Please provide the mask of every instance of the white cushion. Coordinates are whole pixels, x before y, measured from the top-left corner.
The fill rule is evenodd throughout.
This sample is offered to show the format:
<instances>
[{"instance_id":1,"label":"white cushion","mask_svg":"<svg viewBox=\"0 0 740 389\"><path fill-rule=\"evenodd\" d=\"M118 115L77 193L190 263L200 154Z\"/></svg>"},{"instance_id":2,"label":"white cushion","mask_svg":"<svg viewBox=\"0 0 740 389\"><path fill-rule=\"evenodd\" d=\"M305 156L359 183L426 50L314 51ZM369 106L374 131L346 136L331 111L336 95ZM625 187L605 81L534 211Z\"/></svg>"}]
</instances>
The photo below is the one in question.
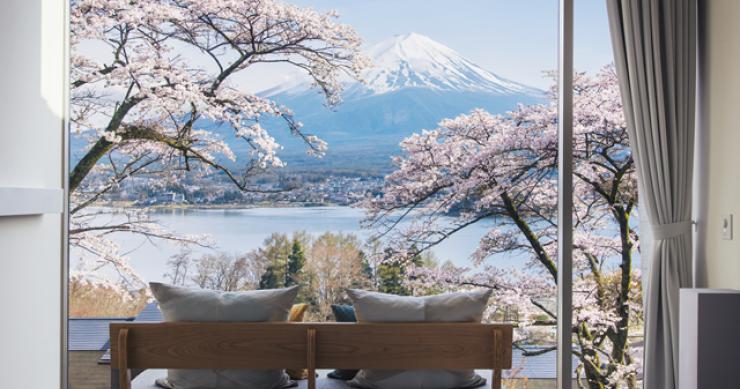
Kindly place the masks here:
<instances>
[{"instance_id":1,"label":"white cushion","mask_svg":"<svg viewBox=\"0 0 740 389\"><path fill-rule=\"evenodd\" d=\"M348 294L353 303L358 322L480 322L492 290L482 290L461 292L421 297L399 296L353 289L349 289ZM389 370L363 369L351 380L347 382L351 385L362 388L403 389L441 389L478 387L484 385L486 381L472 370Z\"/></svg>"},{"instance_id":2,"label":"white cushion","mask_svg":"<svg viewBox=\"0 0 740 389\"><path fill-rule=\"evenodd\" d=\"M131 389L162 389L154 384L155 380L160 378L164 378L167 374L166 370L160 369L151 369L143 372L132 381ZM327 378L325 374L333 370L318 370L317 389L354 389L343 381ZM307 380L299 380L296 389L308 389ZM480 370L478 374L490 374L490 371ZM490 389L490 384L479 388L480 389Z\"/></svg>"},{"instance_id":3,"label":"white cushion","mask_svg":"<svg viewBox=\"0 0 740 389\"><path fill-rule=\"evenodd\" d=\"M233 292L226 292L178 287L159 283L150 283L150 287L158 303L166 321L238 322L257 322L286 321L298 291L298 286L280 289ZM229 389L260 388L271 389L288 387L294 384L283 370L261 370L195 369L189 370L169 369L166 379L156 381L162 386L177 389Z\"/></svg>"}]
</instances>

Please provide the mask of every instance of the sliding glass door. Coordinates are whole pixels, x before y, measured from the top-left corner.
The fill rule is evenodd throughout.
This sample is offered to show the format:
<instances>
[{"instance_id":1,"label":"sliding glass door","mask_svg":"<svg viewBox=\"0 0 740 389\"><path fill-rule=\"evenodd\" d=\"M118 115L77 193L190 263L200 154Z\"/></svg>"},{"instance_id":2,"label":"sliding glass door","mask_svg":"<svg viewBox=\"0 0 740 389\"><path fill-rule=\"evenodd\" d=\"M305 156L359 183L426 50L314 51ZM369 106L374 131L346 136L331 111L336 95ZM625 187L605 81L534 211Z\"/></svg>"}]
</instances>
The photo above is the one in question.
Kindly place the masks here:
<instances>
[{"instance_id":1,"label":"sliding glass door","mask_svg":"<svg viewBox=\"0 0 740 389\"><path fill-rule=\"evenodd\" d=\"M574 375L584 388L641 388L642 363L642 287L640 265L636 172L630 150L619 88L615 71L605 2L575 0L573 44L572 149L573 212L572 289L572 323L568 324L572 337Z\"/></svg>"}]
</instances>

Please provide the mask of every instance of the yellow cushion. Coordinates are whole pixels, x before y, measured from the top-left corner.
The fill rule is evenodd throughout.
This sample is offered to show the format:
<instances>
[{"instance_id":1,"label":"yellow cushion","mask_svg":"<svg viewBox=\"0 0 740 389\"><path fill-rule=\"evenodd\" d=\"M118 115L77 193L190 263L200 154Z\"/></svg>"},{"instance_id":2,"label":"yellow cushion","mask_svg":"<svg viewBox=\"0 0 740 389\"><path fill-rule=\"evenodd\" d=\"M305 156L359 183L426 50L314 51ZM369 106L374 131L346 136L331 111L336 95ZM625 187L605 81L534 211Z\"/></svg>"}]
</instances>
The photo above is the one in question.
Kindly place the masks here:
<instances>
[{"instance_id":1,"label":"yellow cushion","mask_svg":"<svg viewBox=\"0 0 740 389\"><path fill-rule=\"evenodd\" d=\"M291 307L288 322L302 322L305 314L309 306L308 304L296 304ZM302 380L308 378L308 369L301 369L297 370L287 369L286 372L292 380Z\"/></svg>"},{"instance_id":2,"label":"yellow cushion","mask_svg":"<svg viewBox=\"0 0 740 389\"><path fill-rule=\"evenodd\" d=\"M291 308L288 321L291 322L302 322L305 314L308 308L308 304L294 304Z\"/></svg>"}]
</instances>

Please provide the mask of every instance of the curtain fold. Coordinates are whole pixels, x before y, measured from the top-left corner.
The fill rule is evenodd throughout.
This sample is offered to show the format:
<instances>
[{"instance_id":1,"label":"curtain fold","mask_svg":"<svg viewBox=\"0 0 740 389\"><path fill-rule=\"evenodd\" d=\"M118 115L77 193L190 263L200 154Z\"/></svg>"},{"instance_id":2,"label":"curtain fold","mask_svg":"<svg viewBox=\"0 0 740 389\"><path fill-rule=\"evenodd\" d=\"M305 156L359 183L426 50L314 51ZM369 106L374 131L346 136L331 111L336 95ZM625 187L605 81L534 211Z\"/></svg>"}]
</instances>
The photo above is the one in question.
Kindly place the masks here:
<instances>
[{"instance_id":1,"label":"curtain fold","mask_svg":"<svg viewBox=\"0 0 740 389\"><path fill-rule=\"evenodd\" d=\"M643 260L651 261L648 287L644 294L645 304L645 322L644 389L675 389L678 383L678 328L679 288L691 286L692 274L691 219L695 104L696 54L696 0L606 0L615 59L632 152L635 160L641 189L640 196L641 217L647 217L655 240L650 253L643 253Z\"/></svg>"}]
</instances>

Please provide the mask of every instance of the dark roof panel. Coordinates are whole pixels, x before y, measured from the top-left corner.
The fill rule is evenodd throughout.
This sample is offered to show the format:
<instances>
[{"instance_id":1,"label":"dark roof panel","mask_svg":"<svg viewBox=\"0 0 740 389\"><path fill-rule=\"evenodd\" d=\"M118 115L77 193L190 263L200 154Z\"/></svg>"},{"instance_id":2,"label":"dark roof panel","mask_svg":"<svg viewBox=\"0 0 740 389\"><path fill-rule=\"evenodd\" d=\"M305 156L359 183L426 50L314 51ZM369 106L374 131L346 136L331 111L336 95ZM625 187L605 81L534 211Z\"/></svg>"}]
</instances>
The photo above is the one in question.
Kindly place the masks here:
<instances>
[{"instance_id":1,"label":"dark roof panel","mask_svg":"<svg viewBox=\"0 0 740 389\"><path fill-rule=\"evenodd\" d=\"M553 379L556 377L557 363L557 354L554 350L540 355L525 357L520 349L514 349L512 353L512 369L503 372L504 377L509 378L549 379ZM573 357L573 377L576 378L575 369L579 363L578 357ZM536 350L538 347L526 347L527 349Z\"/></svg>"},{"instance_id":2,"label":"dark roof panel","mask_svg":"<svg viewBox=\"0 0 740 389\"><path fill-rule=\"evenodd\" d=\"M68 321L68 347L69 351L106 351L109 347L109 324L112 322L131 321L133 318L70 318Z\"/></svg>"},{"instance_id":3,"label":"dark roof panel","mask_svg":"<svg viewBox=\"0 0 740 389\"><path fill-rule=\"evenodd\" d=\"M152 302L145 306L139 314L135 317L134 321L139 322L159 322L164 321L163 316L156 302Z\"/></svg>"}]
</instances>

